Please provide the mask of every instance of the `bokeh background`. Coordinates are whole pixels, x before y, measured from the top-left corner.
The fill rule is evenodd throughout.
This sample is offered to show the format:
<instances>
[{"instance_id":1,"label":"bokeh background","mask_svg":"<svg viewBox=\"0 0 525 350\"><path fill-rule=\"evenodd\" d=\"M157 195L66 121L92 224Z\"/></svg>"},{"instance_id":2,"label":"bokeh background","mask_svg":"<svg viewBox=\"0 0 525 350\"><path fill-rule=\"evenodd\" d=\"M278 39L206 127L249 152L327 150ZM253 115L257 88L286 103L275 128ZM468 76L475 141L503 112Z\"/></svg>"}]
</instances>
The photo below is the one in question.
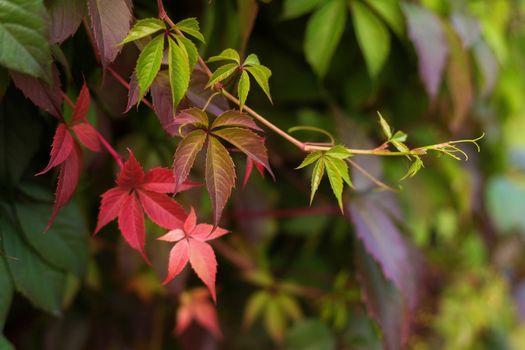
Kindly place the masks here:
<instances>
[{"instance_id":1,"label":"bokeh background","mask_svg":"<svg viewBox=\"0 0 525 350\"><path fill-rule=\"evenodd\" d=\"M273 73L270 83L274 105L255 87L247 103L282 129L305 124L328 130L340 143L357 148L374 148L384 142L377 115L378 110L395 130L407 132L410 147L482 136L480 153L471 143L461 146L470 158L466 161L431 153L423 158L424 166L415 177L400 181L411 163L405 158L354 157L365 170L398 191L384 191L353 167L352 176L356 189L345 191L345 216L340 213L326 178L313 204L309 206L309 170L295 170L304 154L270 131L265 135L277 181L254 174L244 189L240 180L220 225L233 231L215 246L219 262L217 315L224 337L220 341L196 322L183 334L174 336L175 313L201 283L190 270L164 288L160 283L165 275L168 247L153 240L163 232L148 222L148 253L154 265L150 267L122 241L114 223L94 238L88 235L95 227L99 195L112 186L116 167L106 155L89 155L75 201L62 213L55 228L43 236L26 234L47 221L56 177L33 178L46 162L56 121L30 104L11 83L2 94L0 108L2 172L16 173L17 183L2 180L0 199L5 212L14 205L20 226L2 221L2 234L19 237L15 244L33 262L16 272L28 278L29 288L11 298L0 288L5 325L4 334L17 349L385 349L525 349L525 47L525 1L515 0L236 0L165 1L168 13L175 20L197 16L208 45L199 45L201 56L210 57L231 46L244 54L255 53ZM123 155L129 146L146 168L170 165L177 140L164 133L154 113L143 105L123 115L128 91L99 67L83 25L74 36L62 44L59 65L64 86L73 98L85 77L94 97L89 118ZM60 244L44 240L73 231L85 234L75 250L78 265L66 272L45 264L46 256L60 254ZM211 221L210 203L204 190L192 190L177 197L187 207L194 206L203 221ZM127 45L112 67L129 78L139 52L135 45ZM155 17L158 9L152 0L133 0L136 18ZM303 132L296 135L303 140L325 142L321 135ZM1 266L3 276L8 276L9 254L5 252ZM198 165L191 178L203 180L203 167ZM58 273L65 275L60 285L49 280ZM244 171L244 159L235 159L241 175ZM16 169L7 169L15 157Z\"/></svg>"}]
</instances>

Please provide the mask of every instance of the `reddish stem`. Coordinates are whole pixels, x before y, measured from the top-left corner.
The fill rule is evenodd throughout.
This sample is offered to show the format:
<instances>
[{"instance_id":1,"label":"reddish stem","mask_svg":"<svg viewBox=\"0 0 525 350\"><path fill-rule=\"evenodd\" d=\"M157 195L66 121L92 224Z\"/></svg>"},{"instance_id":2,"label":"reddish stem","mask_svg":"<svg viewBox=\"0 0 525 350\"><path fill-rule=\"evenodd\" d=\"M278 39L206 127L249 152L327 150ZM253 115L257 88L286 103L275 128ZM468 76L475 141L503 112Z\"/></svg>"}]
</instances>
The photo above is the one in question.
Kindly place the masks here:
<instances>
[{"instance_id":1,"label":"reddish stem","mask_svg":"<svg viewBox=\"0 0 525 350\"><path fill-rule=\"evenodd\" d=\"M128 82L117 72L112 68L108 66L106 69L110 72L115 79L129 91L130 90L130 86ZM147 100L147 99L143 97L142 100L143 103L151 109L154 110L152 103Z\"/></svg>"}]
</instances>

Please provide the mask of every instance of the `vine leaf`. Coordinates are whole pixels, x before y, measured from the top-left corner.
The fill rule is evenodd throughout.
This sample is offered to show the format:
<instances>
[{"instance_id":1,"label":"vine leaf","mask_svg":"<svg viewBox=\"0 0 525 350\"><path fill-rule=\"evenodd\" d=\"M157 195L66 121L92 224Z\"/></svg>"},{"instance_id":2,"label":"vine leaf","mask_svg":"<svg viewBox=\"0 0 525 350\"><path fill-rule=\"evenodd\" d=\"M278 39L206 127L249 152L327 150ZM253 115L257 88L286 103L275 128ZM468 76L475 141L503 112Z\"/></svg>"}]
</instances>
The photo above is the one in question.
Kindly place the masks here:
<instances>
[{"instance_id":1,"label":"vine leaf","mask_svg":"<svg viewBox=\"0 0 525 350\"><path fill-rule=\"evenodd\" d=\"M315 163L312 174L311 181L311 188L310 205L321 182L325 172L326 171L331 187L340 207L341 211L343 211L342 195L343 189L343 183L346 183L348 186L353 187L349 173L348 165L344 160L353 154L343 146L337 145L326 151L316 151L308 154L302 162L296 169L300 169Z\"/></svg>"},{"instance_id":2,"label":"vine leaf","mask_svg":"<svg viewBox=\"0 0 525 350\"><path fill-rule=\"evenodd\" d=\"M193 321L194 321L206 329L217 339L222 339L222 333L220 329L216 309L209 299L210 295L207 289L200 287L192 290L183 292L180 298L180 305L177 311L177 319L175 332L179 335L183 333Z\"/></svg>"},{"instance_id":3,"label":"vine leaf","mask_svg":"<svg viewBox=\"0 0 525 350\"><path fill-rule=\"evenodd\" d=\"M345 26L347 18L346 3L344 0L331 0L324 1L308 20L305 36L304 49L307 61L312 67L315 73L321 78L325 76L328 70L330 62L342 36Z\"/></svg>"},{"instance_id":4,"label":"vine leaf","mask_svg":"<svg viewBox=\"0 0 525 350\"><path fill-rule=\"evenodd\" d=\"M192 208L182 227L175 228L157 239L176 243L173 247L170 253L168 269L168 275L162 284L167 284L182 271L189 261L192 268L208 288L214 301L216 302L216 294L215 285L217 262L212 247L206 242L222 236L228 233L227 230L207 224L196 224L196 215L194 209Z\"/></svg>"},{"instance_id":5,"label":"vine leaf","mask_svg":"<svg viewBox=\"0 0 525 350\"><path fill-rule=\"evenodd\" d=\"M312 11L317 6L323 2L323 0L285 0L283 7L283 13L282 15L284 19L291 19L299 17L308 13Z\"/></svg>"},{"instance_id":6,"label":"vine leaf","mask_svg":"<svg viewBox=\"0 0 525 350\"><path fill-rule=\"evenodd\" d=\"M188 54L184 48L179 46L171 37L168 37L168 42L169 46L168 53L169 73L169 77L172 93L173 109L175 110L184 96L189 85L190 77L190 64Z\"/></svg>"},{"instance_id":7,"label":"vine leaf","mask_svg":"<svg viewBox=\"0 0 525 350\"><path fill-rule=\"evenodd\" d=\"M364 4L358 1L351 1L350 4L355 31L359 45L363 53L368 71L372 78L376 78L384 65L388 56L390 49L390 36L387 27L380 18L375 15L373 11Z\"/></svg>"},{"instance_id":8,"label":"vine leaf","mask_svg":"<svg viewBox=\"0 0 525 350\"><path fill-rule=\"evenodd\" d=\"M225 146L221 142L221 140L232 145L254 162L257 167L264 167L273 177L273 173L269 164L266 148L264 144L264 139L252 130L260 131L260 129L251 118L239 111L227 111L218 116L210 126L206 113L196 108L191 108L182 111L175 119L179 126L179 133L183 138L175 151L173 167L176 184L184 182L187 178L196 158L197 154L201 151L205 143L207 142L205 175L208 192L210 196L214 213L214 224L218 224L221 214L235 184L236 173L233 161Z\"/></svg>"},{"instance_id":9,"label":"vine leaf","mask_svg":"<svg viewBox=\"0 0 525 350\"><path fill-rule=\"evenodd\" d=\"M203 43L205 43L205 41L204 37L200 31L199 22L195 19L197 18L187 18L175 24L175 28L183 32L192 36L197 39Z\"/></svg>"},{"instance_id":10,"label":"vine leaf","mask_svg":"<svg viewBox=\"0 0 525 350\"><path fill-rule=\"evenodd\" d=\"M261 176L264 177L264 169L265 169L264 165L253 161L253 159L249 157L247 157L245 175L244 174L243 184L243 188L245 188L253 170L255 164L255 167Z\"/></svg>"},{"instance_id":11,"label":"vine leaf","mask_svg":"<svg viewBox=\"0 0 525 350\"><path fill-rule=\"evenodd\" d=\"M88 0L87 4L96 45L99 53L101 62L104 67L113 62L120 51L121 47L119 45L126 36L130 28L130 24L132 19L132 15L131 2L124 0Z\"/></svg>"},{"instance_id":12,"label":"vine leaf","mask_svg":"<svg viewBox=\"0 0 525 350\"><path fill-rule=\"evenodd\" d=\"M119 229L127 243L136 250L148 261L147 257L144 251L145 238L144 217L144 211L154 223L164 228L170 228L181 227L186 215L185 209L165 193L173 193L175 188L175 180L171 171L164 168L155 168L145 173L130 149L129 156L116 180L116 186L102 194L100 207L95 234L111 221L117 218ZM197 185L192 183L186 183L185 186L179 187L179 190L187 190Z\"/></svg>"},{"instance_id":13,"label":"vine leaf","mask_svg":"<svg viewBox=\"0 0 525 350\"><path fill-rule=\"evenodd\" d=\"M254 78L257 83L269 99L272 104L273 102L271 96L269 84L269 79L272 74L271 70L264 66L259 64L255 64L244 67Z\"/></svg>"},{"instance_id":14,"label":"vine leaf","mask_svg":"<svg viewBox=\"0 0 525 350\"><path fill-rule=\"evenodd\" d=\"M164 50L164 35L158 35L151 40L144 48L141 52L138 58L135 70L135 74L139 87L139 95L137 99L137 103L141 101L144 95L150 87L160 69Z\"/></svg>"},{"instance_id":15,"label":"vine leaf","mask_svg":"<svg viewBox=\"0 0 525 350\"><path fill-rule=\"evenodd\" d=\"M237 51L233 49L229 48L224 50L218 55L214 56L213 56L208 59L208 62L227 61L232 61L238 65L240 64L240 57Z\"/></svg>"},{"instance_id":16,"label":"vine leaf","mask_svg":"<svg viewBox=\"0 0 525 350\"><path fill-rule=\"evenodd\" d=\"M231 76L238 68L240 66L236 63L230 63L224 65L220 67L215 71L214 71L207 84L207 88L211 87L215 84L224 80Z\"/></svg>"},{"instance_id":17,"label":"vine leaf","mask_svg":"<svg viewBox=\"0 0 525 350\"><path fill-rule=\"evenodd\" d=\"M243 108L247 98L250 88L250 82L248 74L246 71L242 71L240 79L238 85L238 95L240 103L239 109L240 108L241 112Z\"/></svg>"},{"instance_id":18,"label":"vine leaf","mask_svg":"<svg viewBox=\"0 0 525 350\"><path fill-rule=\"evenodd\" d=\"M138 20L129 32L127 36L121 41L119 45L123 45L130 42L140 39L155 33L161 30L165 30L166 26L164 22L159 19L153 18L148 18L144 19Z\"/></svg>"},{"instance_id":19,"label":"vine leaf","mask_svg":"<svg viewBox=\"0 0 525 350\"><path fill-rule=\"evenodd\" d=\"M50 16L49 27L49 42L52 44L61 43L76 32L82 21L85 11L85 1L81 0L56 0L54 1L46 2L48 12Z\"/></svg>"}]
</instances>

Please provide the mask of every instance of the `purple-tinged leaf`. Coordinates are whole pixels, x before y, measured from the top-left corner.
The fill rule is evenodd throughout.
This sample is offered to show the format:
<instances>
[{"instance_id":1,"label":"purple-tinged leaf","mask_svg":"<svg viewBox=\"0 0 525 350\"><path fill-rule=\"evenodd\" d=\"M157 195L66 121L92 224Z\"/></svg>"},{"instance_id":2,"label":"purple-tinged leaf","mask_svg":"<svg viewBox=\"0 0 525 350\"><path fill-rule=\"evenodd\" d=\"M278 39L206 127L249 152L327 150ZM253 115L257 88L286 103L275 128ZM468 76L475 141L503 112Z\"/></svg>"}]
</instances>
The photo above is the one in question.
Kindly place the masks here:
<instances>
[{"instance_id":1,"label":"purple-tinged leaf","mask_svg":"<svg viewBox=\"0 0 525 350\"><path fill-rule=\"evenodd\" d=\"M132 18L131 3L125 0L88 0L87 3L96 45L99 53L102 65L105 66L114 61L121 48L118 44L126 37L129 31Z\"/></svg>"},{"instance_id":2,"label":"purple-tinged leaf","mask_svg":"<svg viewBox=\"0 0 525 350\"><path fill-rule=\"evenodd\" d=\"M69 37L75 34L81 22L85 12L85 0L54 0L52 1L47 1L48 6L47 7L50 17L49 34L49 40L50 44L61 43Z\"/></svg>"},{"instance_id":3,"label":"purple-tinged leaf","mask_svg":"<svg viewBox=\"0 0 525 350\"><path fill-rule=\"evenodd\" d=\"M253 119L246 114L241 112L237 110L231 110L223 113L216 118L212 124L212 129L223 127L236 127L249 128L258 131L264 131L259 127L257 125Z\"/></svg>"},{"instance_id":4,"label":"purple-tinged leaf","mask_svg":"<svg viewBox=\"0 0 525 350\"><path fill-rule=\"evenodd\" d=\"M178 128L174 123L173 103L172 102L171 89L168 75L166 71L160 71L151 86L151 96L154 110L162 126L167 133L173 136L178 133Z\"/></svg>"},{"instance_id":5,"label":"purple-tinged leaf","mask_svg":"<svg viewBox=\"0 0 525 350\"><path fill-rule=\"evenodd\" d=\"M174 191L177 192L179 186L185 182L194 163L196 157L202 148L207 138L206 132L202 130L196 130L191 132L182 140L180 142L176 150L174 157L173 170L175 181Z\"/></svg>"},{"instance_id":6,"label":"purple-tinged leaf","mask_svg":"<svg viewBox=\"0 0 525 350\"><path fill-rule=\"evenodd\" d=\"M451 17L451 22L455 29L461 39L463 47L467 49L472 47L479 39L481 34L481 30L479 21L474 17L459 13L454 13Z\"/></svg>"},{"instance_id":7,"label":"purple-tinged leaf","mask_svg":"<svg viewBox=\"0 0 525 350\"><path fill-rule=\"evenodd\" d=\"M210 89L205 88L208 78L207 76L197 65L193 71L188 89L186 92L186 97L192 105L198 108L203 108L206 104L214 92ZM208 104L206 111L217 116L230 109L228 102L223 95L219 94L219 95L214 96Z\"/></svg>"},{"instance_id":8,"label":"purple-tinged leaf","mask_svg":"<svg viewBox=\"0 0 525 350\"><path fill-rule=\"evenodd\" d=\"M137 104L140 92L140 90L138 82L134 71L130 78L129 84L128 97L127 105L125 110L124 113L127 113L131 108Z\"/></svg>"},{"instance_id":9,"label":"purple-tinged leaf","mask_svg":"<svg viewBox=\"0 0 525 350\"><path fill-rule=\"evenodd\" d=\"M62 101L61 86L58 71L54 65L52 65L52 70L53 86L51 86L42 80L33 77L25 74L12 71L10 71L10 74L16 87L22 91L24 95L28 98L37 106L59 119L62 119L61 105Z\"/></svg>"},{"instance_id":10,"label":"purple-tinged leaf","mask_svg":"<svg viewBox=\"0 0 525 350\"><path fill-rule=\"evenodd\" d=\"M410 38L417 52L419 73L424 84L425 88L431 99L435 99L439 89L446 62L448 51L445 35L440 18L429 10L421 6L413 4L403 3L402 8L406 18L409 38Z\"/></svg>"},{"instance_id":11,"label":"purple-tinged leaf","mask_svg":"<svg viewBox=\"0 0 525 350\"><path fill-rule=\"evenodd\" d=\"M477 66L481 73L482 77L482 83L480 88L482 97L486 97L492 91L496 83L499 73L499 66L496 58L493 52L487 44L483 41L478 41L473 47L473 53Z\"/></svg>"}]
</instances>

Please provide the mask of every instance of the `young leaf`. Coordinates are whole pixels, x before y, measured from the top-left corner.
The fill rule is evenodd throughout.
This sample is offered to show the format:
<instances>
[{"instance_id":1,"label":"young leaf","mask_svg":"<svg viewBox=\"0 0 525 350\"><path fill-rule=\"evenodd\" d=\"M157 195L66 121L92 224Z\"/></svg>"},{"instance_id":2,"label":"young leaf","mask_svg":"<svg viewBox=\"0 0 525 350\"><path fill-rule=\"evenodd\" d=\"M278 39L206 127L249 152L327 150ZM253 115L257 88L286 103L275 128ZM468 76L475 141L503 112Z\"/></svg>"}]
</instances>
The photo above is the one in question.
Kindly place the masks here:
<instances>
[{"instance_id":1,"label":"young leaf","mask_svg":"<svg viewBox=\"0 0 525 350\"><path fill-rule=\"evenodd\" d=\"M232 75L238 68L238 64L236 63L230 63L220 67L214 72L213 73L208 82L206 86L206 88L208 88L221 81L224 80Z\"/></svg>"},{"instance_id":2,"label":"young leaf","mask_svg":"<svg viewBox=\"0 0 525 350\"><path fill-rule=\"evenodd\" d=\"M182 36L177 36L175 37L180 48L184 47L188 56L189 66L190 72L194 70L193 69L198 60L199 56L198 50L197 49L194 43L190 40Z\"/></svg>"},{"instance_id":3,"label":"young leaf","mask_svg":"<svg viewBox=\"0 0 525 350\"><path fill-rule=\"evenodd\" d=\"M424 165L423 162L420 157L416 156L415 155L415 159L409 168L406 173L401 179L402 180L415 176Z\"/></svg>"},{"instance_id":4,"label":"young leaf","mask_svg":"<svg viewBox=\"0 0 525 350\"><path fill-rule=\"evenodd\" d=\"M311 183L311 187L310 206L312 202L316 192L319 186L321 181L324 174L325 166L324 158L322 157L317 160L312 173Z\"/></svg>"},{"instance_id":5,"label":"young leaf","mask_svg":"<svg viewBox=\"0 0 525 350\"><path fill-rule=\"evenodd\" d=\"M294 168L296 169L300 169L305 167L315 162L324 155L322 153L321 151L314 151L316 152L309 153L298 167Z\"/></svg>"},{"instance_id":6,"label":"young leaf","mask_svg":"<svg viewBox=\"0 0 525 350\"><path fill-rule=\"evenodd\" d=\"M119 44L126 36L129 31L132 18L131 3L126 0L87 0L88 8L95 41L101 61L102 65L105 66L114 61L121 48Z\"/></svg>"},{"instance_id":7,"label":"young leaf","mask_svg":"<svg viewBox=\"0 0 525 350\"><path fill-rule=\"evenodd\" d=\"M329 150L325 152L326 156L331 156L329 157L340 159L340 160L345 159L352 156L352 154L345 146L337 145L335 146L334 146Z\"/></svg>"},{"instance_id":8,"label":"young leaf","mask_svg":"<svg viewBox=\"0 0 525 350\"><path fill-rule=\"evenodd\" d=\"M400 131L396 131L394 135L391 137L392 141L405 142L407 139L407 134L399 130Z\"/></svg>"},{"instance_id":9,"label":"young leaf","mask_svg":"<svg viewBox=\"0 0 525 350\"><path fill-rule=\"evenodd\" d=\"M398 0L365 0L366 3L377 12L390 27L392 30L400 39L404 39L405 30L405 26L403 14L401 10L400 3Z\"/></svg>"},{"instance_id":10,"label":"young leaf","mask_svg":"<svg viewBox=\"0 0 525 350\"><path fill-rule=\"evenodd\" d=\"M345 0L328 0L315 11L308 21L305 36L304 49L307 60L317 75L322 78L326 75L333 55L337 47L343 33L346 22L346 11Z\"/></svg>"},{"instance_id":11,"label":"young leaf","mask_svg":"<svg viewBox=\"0 0 525 350\"><path fill-rule=\"evenodd\" d=\"M257 55L255 54L249 54L244 61L243 65L248 66L256 65L260 65L260 62Z\"/></svg>"},{"instance_id":12,"label":"young leaf","mask_svg":"<svg viewBox=\"0 0 525 350\"><path fill-rule=\"evenodd\" d=\"M242 71L240 79L238 83L238 95L240 103L239 109L242 111L250 89L250 82L248 74L246 71Z\"/></svg>"},{"instance_id":13,"label":"young leaf","mask_svg":"<svg viewBox=\"0 0 525 350\"><path fill-rule=\"evenodd\" d=\"M351 187L354 187L349 175L348 163L341 159L331 157L327 157L329 158L332 165L338 170L339 174L347 185Z\"/></svg>"},{"instance_id":14,"label":"young leaf","mask_svg":"<svg viewBox=\"0 0 525 350\"><path fill-rule=\"evenodd\" d=\"M123 45L130 42L140 39L155 33L158 31L166 29L166 25L162 20L154 18L148 18L144 19L138 20L129 32L127 36L119 45Z\"/></svg>"},{"instance_id":15,"label":"young leaf","mask_svg":"<svg viewBox=\"0 0 525 350\"><path fill-rule=\"evenodd\" d=\"M196 127L202 127L207 129L209 124L207 113L198 108L189 108L181 111L176 117L176 124L181 126L186 125L192 125Z\"/></svg>"},{"instance_id":16,"label":"young leaf","mask_svg":"<svg viewBox=\"0 0 525 350\"><path fill-rule=\"evenodd\" d=\"M151 40L144 48L138 58L135 73L139 86L139 94L138 101L140 101L151 85L160 69L164 50L164 35L158 35ZM171 51L171 43L170 45L170 53Z\"/></svg>"},{"instance_id":17,"label":"young leaf","mask_svg":"<svg viewBox=\"0 0 525 350\"><path fill-rule=\"evenodd\" d=\"M77 99L71 119L71 124L75 124L83 122L86 122L86 116L89 110L90 100L91 100L89 90L86 83L84 82Z\"/></svg>"},{"instance_id":18,"label":"young leaf","mask_svg":"<svg viewBox=\"0 0 525 350\"><path fill-rule=\"evenodd\" d=\"M267 151L264 143L264 139L248 129L240 128L235 128L224 128L219 130L213 131L214 135L218 136L233 145L257 163L263 164L269 173L273 176L273 174L268 161Z\"/></svg>"},{"instance_id":19,"label":"young leaf","mask_svg":"<svg viewBox=\"0 0 525 350\"><path fill-rule=\"evenodd\" d=\"M178 46L174 40L168 37L169 49L168 59L169 65L169 75L172 92L173 108L175 110L184 96L189 85L190 75L190 69L189 58L186 50Z\"/></svg>"},{"instance_id":20,"label":"young leaf","mask_svg":"<svg viewBox=\"0 0 525 350\"><path fill-rule=\"evenodd\" d=\"M0 39L0 64L12 70L27 74L36 78L40 78L49 83L52 83L51 68L52 59L47 39L47 19L45 7L42 0L26 0L21 3L20 0L2 0L0 3Z\"/></svg>"},{"instance_id":21,"label":"young leaf","mask_svg":"<svg viewBox=\"0 0 525 350\"><path fill-rule=\"evenodd\" d=\"M51 150L49 163L47 165L42 171L36 174L36 176L42 175L46 173L51 169L61 164L68 158L71 153L73 149L74 144L74 140L67 128L66 124L60 123L57 128L54 136Z\"/></svg>"},{"instance_id":22,"label":"young leaf","mask_svg":"<svg viewBox=\"0 0 525 350\"><path fill-rule=\"evenodd\" d=\"M263 130L257 126L253 119L244 113L237 110L230 110L223 113L216 118L213 122L211 128L213 130L223 127L236 127L247 128L262 132Z\"/></svg>"},{"instance_id":23,"label":"young leaf","mask_svg":"<svg viewBox=\"0 0 525 350\"><path fill-rule=\"evenodd\" d=\"M175 181L175 190L186 180L194 163L196 157L202 148L207 138L206 132L202 130L196 130L191 132L179 143L175 152L173 164L173 169Z\"/></svg>"},{"instance_id":24,"label":"young leaf","mask_svg":"<svg viewBox=\"0 0 525 350\"><path fill-rule=\"evenodd\" d=\"M388 56L390 48L390 38L388 30L383 22L365 5L358 1L352 0L350 3L353 21L355 30L359 45L363 53L369 74L372 78L376 78L384 65Z\"/></svg>"},{"instance_id":25,"label":"young leaf","mask_svg":"<svg viewBox=\"0 0 525 350\"><path fill-rule=\"evenodd\" d=\"M387 140L390 140L392 137L392 131L390 126L383 117L380 112L377 112L379 117L379 122L383 131L384 134Z\"/></svg>"},{"instance_id":26,"label":"young leaf","mask_svg":"<svg viewBox=\"0 0 525 350\"><path fill-rule=\"evenodd\" d=\"M216 310L214 306L210 303L209 298L210 294L205 288L196 288L191 292L184 292L181 297L181 302L177 314L177 318L176 333L179 335L185 331L192 321L195 321L210 332L216 339L222 339L222 333L220 329Z\"/></svg>"},{"instance_id":27,"label":"young leaf","mask_svg":"<svg viewBox=\"0 0 525 350\"><path fill-rule=\"evenodd\" d=\"M208 62L214 62L226 60L227 61L232 61L238 64L239 66L240 62L240 57L237 51L233 49L229 48L224 50L218 55L214 56L213 56L208 59Z\"/></svg>"},{"instance_id":28,"label":"young leaf","mask_svg":"<svg viewBox=\"0 0 525 350\"><path fill-rule=\"evenodd\" d=\"M218 224L221 215L227 201L235 184L235 169L234 164L226 148L214 137L209 137L206 159L206 166L205 168L207 189L210 196L214 213L214 223Z\"/></svg>"},{"instance_id":29,"label":"young leaf","mask_svg":"<svg viewBox=\"0 0 525 350\"><path fill-rule=\"evenodd\" d=\"M270 92L269 82L269 78L270 78L272 74L271 70L266 67L262 65L253 65L245 67L245 68L255 79L257 83L261 88L269 99L271 103L273 103Z\"/></svg>"},{"instance_id":30,"label":"young leaf","mask_svg":"<svg viewBox=\"0 0 525 350\"><path fill-rule=\"evenodd\" d=\"M196 18L187 18L175 24L175 28L192 36L197 39L203 43L205 43L205 40L203 36L200 31L199 24Z\"/></svg>"},{"instance_id":31,"label":"young leaf","mask_svg":"<svg viewBox=\"0 0 525 350\"><path fill-rule=\"evenodd\" d=\"M246 304L244 315L244 319L243 323L245 327L250 327L261 314L264 309L265 309L268 302L271 298L271 296L266 290L262 290L252 294L248 300Z\"/></svg>"},{"instance_id":32,"label":"young leaf","mask_svg":"<svg viewBox=\"0 0 525 350\"><path fill-rule=\"evenodd\" d=\"M342 200L343 184L342 177L337 166L332 162L337 159L334 159L327 157L324 158L324 163L326 167L326 170L331 187L334 194L338 202L341 211L343 211Z\"/></svg>"},{"instance_id":33,"label":"young leaf","mask_svg":"<svg viewBox=\"0 0 525 350\"><path fill-rule=\"evenodd\" d=\"M74 132L81 144L83 144L85 147L94 152L100 152L102 149L102 144L101 144L98 131L90 124L87 122L82 122L72 127L73 132Z\"/></svg>"}]
</instances>

